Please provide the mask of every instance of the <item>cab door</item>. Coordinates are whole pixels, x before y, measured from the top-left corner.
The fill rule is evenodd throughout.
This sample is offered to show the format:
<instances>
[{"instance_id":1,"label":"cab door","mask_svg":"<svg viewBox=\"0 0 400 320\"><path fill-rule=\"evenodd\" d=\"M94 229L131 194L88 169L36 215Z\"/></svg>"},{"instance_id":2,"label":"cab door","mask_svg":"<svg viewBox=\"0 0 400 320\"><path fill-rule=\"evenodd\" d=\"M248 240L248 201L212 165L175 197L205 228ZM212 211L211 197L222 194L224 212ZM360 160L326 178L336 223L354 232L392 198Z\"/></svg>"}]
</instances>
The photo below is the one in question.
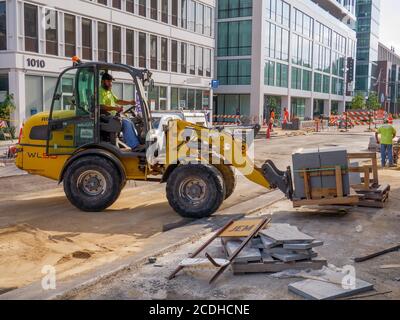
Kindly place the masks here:
<instances>
[{"instance_id":1,"label":"cab door","mask_svg":"<svg viewBox=\"0 0 400 320\"><path fill-rule=\"evenodd\" d=\"M48 127L47 155L66 155L71 154L77 149L85 145L98 142L97 128L96 91L96 71L94 67L79 67L66 70L59 78L56 91L53 100L49 118Z\"/></svg>"}]
</instances>

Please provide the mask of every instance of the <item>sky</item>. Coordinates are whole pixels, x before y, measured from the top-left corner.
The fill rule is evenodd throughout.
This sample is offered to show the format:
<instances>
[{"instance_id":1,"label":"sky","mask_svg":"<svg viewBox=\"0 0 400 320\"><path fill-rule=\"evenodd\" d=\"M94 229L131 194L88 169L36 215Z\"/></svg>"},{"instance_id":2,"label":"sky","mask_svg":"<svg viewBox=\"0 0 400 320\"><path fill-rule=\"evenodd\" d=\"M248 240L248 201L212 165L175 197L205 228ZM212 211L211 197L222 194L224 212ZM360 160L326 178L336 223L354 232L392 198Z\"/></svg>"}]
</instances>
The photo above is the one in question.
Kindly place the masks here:
<instances>
[{"instance_id":1,"label":"sky","mask_svg":"<svg viewBox=\"0 0 400 320\"><path fill-rule=\"evenodd\" d=\"M390 48L392 46L396 48L396 53L400 54L400 0L381 0L381 14L380 37L380 42Z\"/></svg>"}]
</instances>

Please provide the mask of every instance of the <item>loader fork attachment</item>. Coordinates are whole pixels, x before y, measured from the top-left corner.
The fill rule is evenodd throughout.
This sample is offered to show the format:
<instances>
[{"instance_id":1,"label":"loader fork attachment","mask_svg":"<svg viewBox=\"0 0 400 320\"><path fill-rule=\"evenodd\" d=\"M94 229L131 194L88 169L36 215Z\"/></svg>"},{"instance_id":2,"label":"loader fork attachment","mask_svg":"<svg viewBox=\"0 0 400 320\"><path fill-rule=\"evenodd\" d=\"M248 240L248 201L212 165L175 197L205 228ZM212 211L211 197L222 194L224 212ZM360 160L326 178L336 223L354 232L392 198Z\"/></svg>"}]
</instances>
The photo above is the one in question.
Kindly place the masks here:
<instances>
[{"instance_id":1,"label":"loader fork attachment","mask_svg":"<svg viewBox=\"0 0 400 320\"><path fill-rule=\"evenodd\" d=\"M288 166L286 171L282 171L276 168L275 164L271 160L267 160L262 167L262 169L264 176L270 184L272 188L277 188L281 190L285 194L288 199L293 200L293 187L291 170Z\"/></svg>"}]
</instances>

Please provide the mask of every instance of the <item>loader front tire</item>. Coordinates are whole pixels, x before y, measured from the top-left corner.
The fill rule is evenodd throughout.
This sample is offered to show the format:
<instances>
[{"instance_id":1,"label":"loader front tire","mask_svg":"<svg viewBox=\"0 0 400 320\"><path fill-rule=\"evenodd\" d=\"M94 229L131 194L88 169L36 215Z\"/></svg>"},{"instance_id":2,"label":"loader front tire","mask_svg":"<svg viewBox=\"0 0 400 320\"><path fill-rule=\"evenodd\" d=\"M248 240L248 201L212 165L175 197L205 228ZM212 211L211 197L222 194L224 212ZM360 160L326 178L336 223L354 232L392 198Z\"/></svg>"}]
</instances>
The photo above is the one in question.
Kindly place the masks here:
<instances>
[{"instance_id":1,"label":"loader front tire","mask_svg":"<svg viewBox=\"0 0 400 320\"><path fill-rule=\"evenodd\" d=\"M222 174L225 186L225 200L229 198L233 193L236 187L237 183L236 175L234 170L232 166L229 166L222 164L218 165L214 165L220 172Z\"/></svg>"},{"instance_id":2,"label":"loader front tire","mask_svg":"<svg viewBox=\"0 0 400 320\"><path fill-rule=\"evenodd\" d=\"M198 219L210 216L218 210L225 198L225 188L222 175L215 167L209 165L193 164L185 164L177 167L171 174L168 179L166 188L168 201L171 207L181 216L187 218L193 218Z\"/></svg>"},{"instance_id":3,"label":"loader front tire","mask_svg":"<svg viewBox=\"0 0 400 320\"><path fill-rule=\"evenodd\" d=\"M109 207L118 199L123 185L119 172L112 162L102 157L96 156L87 156L75 160L66 170L64 178L64 190L68 199L74 206L83 211L92 212L97 212L102 211Z\"/></svg>"}]
</instances>

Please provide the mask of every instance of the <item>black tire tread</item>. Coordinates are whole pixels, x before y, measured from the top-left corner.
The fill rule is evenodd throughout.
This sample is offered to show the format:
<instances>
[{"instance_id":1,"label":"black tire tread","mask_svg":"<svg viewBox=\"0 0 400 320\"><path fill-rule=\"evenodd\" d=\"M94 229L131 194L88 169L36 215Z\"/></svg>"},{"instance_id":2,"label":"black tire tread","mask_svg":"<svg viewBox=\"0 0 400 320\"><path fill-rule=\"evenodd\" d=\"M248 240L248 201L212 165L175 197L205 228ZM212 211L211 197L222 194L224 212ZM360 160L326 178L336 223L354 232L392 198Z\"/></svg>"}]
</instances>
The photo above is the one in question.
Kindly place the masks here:
<instances>
[{"instance_id":1,"label":"black tire tread","mask_svg":"<svg viewBox=\"0 0 400 320\"><path fill-rule=\"evenodd\" d=\"M166 188L167 194L167 198L171 207L181 216L187 218L193 218L198 219L210 216L218 210L225 198L225 188L222 175L215 167L209 165L195 164L187 164L178 166L169 177ZM203 208L192 210L188 207L184 207L180 202L178 198L178 194L179 180L188 175L199 175L209 181L208 187L211 189L210 194L212 195L213 201L208 201Z\"/></svg>"},{"instance_id":2,"label":"black tire tread","mask_svg":"<svg viewBox=\"0 0 400 320\"><path fill-rule=\"evenodd\" d=\"M119 171L111 161L101 156L85 156L75 160L74 162L70 164L65 173L64 180L64 190L68 199L74 206L83 211L92 212L99 212L104 210L113 204L118 198L121 192L123 184ZM96 202L94 199L86 197L80 193L78 191L74 184L76 185L76 181L74 181L78 172L86 168L87 170L92 169L99 170L108 179L107 183L111 188L108 196Z\"/></svg>"},{"instance_id":3,"label":"black tire tread","mask_svg":"<svg viewBox=\"0 0 400 320\"><path fill-rule=\"evenodd\" d=\"M226 196L225 194L225 200L229 198L233 193L236 187L237 183L237 178L234 170L232 166L224 165L225 164L222 164L218 165L214 165L220 172L222 175L224 180Z\"/></svg>"}]
</instances>

